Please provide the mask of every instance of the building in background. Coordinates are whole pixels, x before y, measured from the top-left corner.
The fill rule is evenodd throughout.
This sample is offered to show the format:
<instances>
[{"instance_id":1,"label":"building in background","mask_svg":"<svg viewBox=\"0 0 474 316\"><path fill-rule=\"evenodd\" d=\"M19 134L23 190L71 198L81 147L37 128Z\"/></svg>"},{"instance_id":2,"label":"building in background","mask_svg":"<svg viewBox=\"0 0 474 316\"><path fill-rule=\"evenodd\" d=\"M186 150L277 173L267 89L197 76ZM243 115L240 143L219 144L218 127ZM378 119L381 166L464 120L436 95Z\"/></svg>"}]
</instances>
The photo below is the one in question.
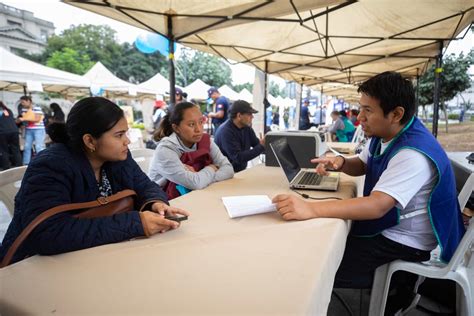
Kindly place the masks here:
<instances>
[{"instance_id":1,"label":"building in background","mask_svg":"<svg viewBox=\"0 0 474 316\"><path fill-rule=\"evenodd\" d=\"M42 52L46 46L47 40L50 36L54 34L54 25L52 22L34 17L34 15L31 11L22 10L0 3L0 46L5 48L13 53L20 55L23 53L37 54Z\"/></svg>"}]
</instances>

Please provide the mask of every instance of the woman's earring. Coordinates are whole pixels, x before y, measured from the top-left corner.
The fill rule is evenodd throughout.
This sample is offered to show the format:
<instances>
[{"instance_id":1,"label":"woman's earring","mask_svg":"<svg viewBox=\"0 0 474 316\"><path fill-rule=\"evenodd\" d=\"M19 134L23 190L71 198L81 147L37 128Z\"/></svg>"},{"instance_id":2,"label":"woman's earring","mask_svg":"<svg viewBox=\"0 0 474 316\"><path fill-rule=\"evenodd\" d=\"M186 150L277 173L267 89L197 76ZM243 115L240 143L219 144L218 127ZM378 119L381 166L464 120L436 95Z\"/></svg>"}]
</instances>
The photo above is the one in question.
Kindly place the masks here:
<instances>
[{"instance_id":1,"label":"woman's earring","mask_svg":"<svg viewBox=\"0 0 474 316\"><path fill-rule=\"evenodd\" d=\"M92 153L94 153L96 149L95 148L91 148L90 151Z\"/></svg>"}]
</instances>

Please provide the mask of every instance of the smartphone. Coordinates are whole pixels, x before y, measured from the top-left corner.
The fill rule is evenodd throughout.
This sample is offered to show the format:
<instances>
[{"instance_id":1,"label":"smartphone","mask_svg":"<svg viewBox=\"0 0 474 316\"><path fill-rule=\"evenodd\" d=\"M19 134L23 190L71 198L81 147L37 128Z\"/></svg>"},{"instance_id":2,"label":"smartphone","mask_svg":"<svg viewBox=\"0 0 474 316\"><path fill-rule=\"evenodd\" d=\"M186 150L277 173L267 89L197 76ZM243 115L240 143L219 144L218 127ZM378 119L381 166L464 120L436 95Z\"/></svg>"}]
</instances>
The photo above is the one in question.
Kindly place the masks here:
<instances>
[{"instance_id":1,"label":"smartphone","mask_svg":"<svg viewBox=\"0 0 474 316\"><path fill-rule=\"evenodd\" d=\"M188 217L187 215L183 215L177 214L175 215L167 215L166 214L165 219L172 220L178 222L180 222L188 219Z\"/></svg>"}]
</instances>

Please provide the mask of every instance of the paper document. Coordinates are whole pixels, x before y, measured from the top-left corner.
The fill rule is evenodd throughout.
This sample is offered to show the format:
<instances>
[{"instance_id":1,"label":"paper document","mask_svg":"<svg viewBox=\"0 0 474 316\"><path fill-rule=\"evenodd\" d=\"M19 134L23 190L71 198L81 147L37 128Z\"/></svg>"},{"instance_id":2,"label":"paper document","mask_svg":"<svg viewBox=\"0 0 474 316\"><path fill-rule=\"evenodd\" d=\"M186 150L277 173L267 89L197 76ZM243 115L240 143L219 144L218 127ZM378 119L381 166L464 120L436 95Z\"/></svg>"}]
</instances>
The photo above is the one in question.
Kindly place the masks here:
<instances>
[{"instance_id":1,"label":"paper document","mask_svg":"<svg viewBox=\"0 0 474 316\"><path fill-rule=\"evenodd\" d=\"M236 196L222 197L223 202L230 218L234 218L239 217L276 211L276 207L275 206L267 195L248 195L246 196Z\"/></svg>"}]
</instances>

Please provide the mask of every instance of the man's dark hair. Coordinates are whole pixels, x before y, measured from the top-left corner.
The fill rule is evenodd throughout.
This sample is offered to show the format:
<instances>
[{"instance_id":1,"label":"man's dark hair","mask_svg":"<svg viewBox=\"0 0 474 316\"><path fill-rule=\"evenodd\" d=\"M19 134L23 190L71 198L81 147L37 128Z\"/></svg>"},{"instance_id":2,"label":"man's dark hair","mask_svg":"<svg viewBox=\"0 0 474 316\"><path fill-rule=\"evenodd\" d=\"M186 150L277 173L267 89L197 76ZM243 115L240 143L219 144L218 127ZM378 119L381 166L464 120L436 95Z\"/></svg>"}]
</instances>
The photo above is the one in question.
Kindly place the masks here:
<instances>
[{"instance_id":1,"label":"man's dark hair","mask_svg":"<svg viewBox=\"0 0 474 316\"><path fill-rule=\"evenodd\" d=\"M399 106L404 108L405 112L403 117L400 122L402 124L406 124L414 115L416 110L415 105L415 93L411 82L407 79L402 77L399 73L393 72L384 72L373 77L363 83L359 86L358 91L378 100L385 116Z\"/></svg>"},{"instance_id":2,"label":"man's dark hair","mask_svg":"<svg viewBox=\"0 0 474 316\"><path fill-rule=\"evenodd\" d=\"M32 102L32 98L29 96L23 95L25 96L21 96L20 99L21 100L29 101Z\"/></svg>"}]
</instances>

